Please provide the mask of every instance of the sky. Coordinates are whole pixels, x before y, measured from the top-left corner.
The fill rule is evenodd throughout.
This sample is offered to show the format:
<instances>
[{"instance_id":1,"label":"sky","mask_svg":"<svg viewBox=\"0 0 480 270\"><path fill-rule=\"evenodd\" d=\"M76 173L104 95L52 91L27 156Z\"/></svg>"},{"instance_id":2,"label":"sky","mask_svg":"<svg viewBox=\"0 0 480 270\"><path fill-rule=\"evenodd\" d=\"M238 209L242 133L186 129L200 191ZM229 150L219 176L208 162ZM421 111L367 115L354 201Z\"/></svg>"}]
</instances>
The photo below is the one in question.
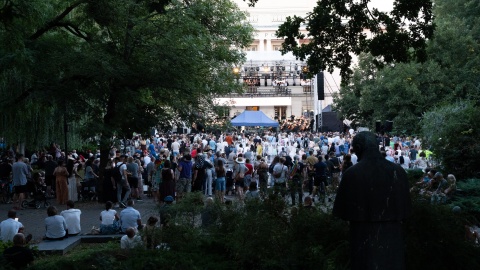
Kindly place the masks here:
<instances>
[{"instance_id":1,"label":"sky","mask_svg":"<svg viewBox=\"0 0 480 270\"><path fill-rule=\"evenodd\" d=\"M371 0L370 5L370 6L375 7L381 11L391 11L393 8L393 0Z\"/></svg>"}]
</instances>

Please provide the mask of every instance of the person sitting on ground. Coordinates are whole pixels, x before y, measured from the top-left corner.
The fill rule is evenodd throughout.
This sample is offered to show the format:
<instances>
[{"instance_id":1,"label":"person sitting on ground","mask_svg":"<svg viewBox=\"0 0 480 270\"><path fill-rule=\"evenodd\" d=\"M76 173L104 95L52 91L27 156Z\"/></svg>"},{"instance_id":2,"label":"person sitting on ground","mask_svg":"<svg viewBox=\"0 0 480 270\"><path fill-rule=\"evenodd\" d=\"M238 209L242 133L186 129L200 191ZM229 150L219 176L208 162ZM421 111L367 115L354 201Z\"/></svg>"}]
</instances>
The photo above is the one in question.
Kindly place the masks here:
<instances>
[{"instance_id":1,"label":"person sitting on ground","mask_svg":"<svg viewBox=\"0 0 480 270\"><path fill-rule=\"evenodd\" d=\"M16 211L12 209L13 210L9 210L7 216L8 218L0 223L0 240L4 242L13 241L14 236L18 233L23 233L24 227L22 223L20 223L16 217Z\"/></svg>"},{"instance_id":2,"label":"person sitting on ground","mask_svg":"<svg viewBox=\"0 0 480 270\"><path fill-rule=\"evenodd\" d=\"M57 215L57 211L56 207L52 206L47 207L47 212L48 216L45 220L46 232L44 239L47 240L62 240L67 237L68 232L66 222L63 216L59 215Z\"/></svg>"},{"instance_id":3,"label":"person sitting on ground","mask_svg":"<svg viewBox=\"0 0 480 270\"><path fill-rule=\"evenodd\" d=\"M81 230L80 221L81 210L77 209L74 208L74 203L71 199L66 202L67 210L61 211L60 215L63 216L67 225L68 235L71 236L77 235L79 234Z\"/></svg>"},{"instance_id":4,"label":"person sitting on ground","mask_svg":"<svg viewBox=\"0 0 480 270\"><path fill-rule=\"evenodd\" d=\"M245 201L251 201L260 199L260 194L257 188L257 183L255 182L251 182L249 186L249 190L245 193Z\"/></svg>"},{"instance_id":5,"label":"person sitting on ground","mask_svg":"<svg viewBox=\"0 0 480 270\"><path fill-rule=\"evenodd\" d=\"M121 241L121 249L133 249L133 248L142 246L142 240L140 236L136 234L136 228L132 227L130 227L125 230L126 235L122 236Z\"/></svg>"},{"instance_id":6,"label":"person sitting on ground","mask_svg":"<svg viewBox=\"0 0 480 270\"><path fill-rule=\"evenodd\" d=\"M143 230L143 239L146 245L147 250L148 249L153 249L160 244L159 240L161 239L157 233L158 228L156 225L159 219L153 216L152 216L147 220L147 224Z\"/></svg>"},{"instance_id":7,"label":"person sitting on ground","mask_svg":"<svg viewBox=\"0 0 480 270\"><path fill-rule=\"evenodd\" d=\"M4 250L3 255L5 259L12 268L19 269L24 269L34 261L33 253L31 249L27 247L25 247L26 241L25 237L23 233L16 233L13 238L13 246L8 248Z\"/></svg>"},{"instance_id":8,"label":"person sitting on ground","mask_svg":"<svg viewBox=\"0 0 480 270\"><path fill-rule=\"evenodd\" d=\"M113 204L111 201L107 201L105 205L106 209L107 210L103 210L100 214L100 219L101 223L100 228L100 234L117 234L120 230L119 217L116 211L112 209Z\"/></svg>"},{"instance_id":9,"label":"person sitting on ground","mask_svg":"<svg viewBox=\"0 0 480 270\"><path fill-rule=\"evenodd\" d=\"M313 210L316 208L313 206L313 202L312 197L308 196L304 198L304 204L303 208L307 210Z\"/></svg>"},{"instance_id":10,"label":"person sitting on ground","mask_svg":"<svg viewBox=\"0 0 480 270\"><path fill-rule=\"evenodd\" d=\"M135 230L139 230L143 227L140 214L139 211L133 208L135 202L131 199L130 198L127 202L127 207L123 210L121 211L120 216L121 229L122 233L126 233L126 230L131 227L137 229Z\"/></svg>"}]
</instances>

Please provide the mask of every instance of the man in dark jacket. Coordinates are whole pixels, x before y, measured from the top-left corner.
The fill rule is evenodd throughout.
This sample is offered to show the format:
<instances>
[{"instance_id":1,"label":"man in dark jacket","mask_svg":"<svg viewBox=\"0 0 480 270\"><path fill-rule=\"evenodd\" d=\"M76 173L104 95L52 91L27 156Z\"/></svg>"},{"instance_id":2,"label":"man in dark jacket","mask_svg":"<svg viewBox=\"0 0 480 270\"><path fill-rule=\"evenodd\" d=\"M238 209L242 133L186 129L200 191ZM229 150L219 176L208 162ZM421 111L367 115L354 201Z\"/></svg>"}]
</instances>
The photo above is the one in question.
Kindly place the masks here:
<instances>
[{"instance_id":1,"label":"man in dark jacket","mask_svg":"<svg viewBox=\"0 0 480 270\"><path fill-rule=\"evenodd\" d=\"M337 194L332 214L350 222L352 269L405 269L404 248L404 239L402 233L402 221L410 214L411 206L407 176L404 169L397 165L382 158L374 133L369 132L361 132L353 138L352 146L358 156L359 162L344 173Z\"/></svg>"}]
</instances>

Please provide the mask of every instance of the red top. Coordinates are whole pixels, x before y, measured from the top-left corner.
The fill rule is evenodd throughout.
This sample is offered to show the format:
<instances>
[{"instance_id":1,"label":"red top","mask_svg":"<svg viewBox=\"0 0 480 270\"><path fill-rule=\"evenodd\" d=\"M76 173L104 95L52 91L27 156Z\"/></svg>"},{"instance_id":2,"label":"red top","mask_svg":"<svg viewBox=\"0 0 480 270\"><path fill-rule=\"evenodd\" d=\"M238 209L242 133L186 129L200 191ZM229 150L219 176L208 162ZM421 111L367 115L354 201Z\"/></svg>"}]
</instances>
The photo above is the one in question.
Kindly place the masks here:
<instances>
[{"instance_id":1,"label":"red top","mask_svg":"<svg viewBox=\"0 0 480 270\"><path fill-rule=\"evenodd\" d=\"M245 174L246 175L251 175L253 172L253 165L249 163L245 163L245 167L246 166L248 170Z\"/></svg>"},{"instance_id":2,"label":"red top","mask_svg":"<svg viewBox=\"0 0 480 270\"><path fill-rule=\"evenodd\" d=\"M229 135L230 136L226 136L225 139L225 141L229 144L227 145L232 145L233 143L233 138Z\"/></svg>"},{"instance_id":3,"label":"red top","mask_svg":"<svg viewBox=\"0 0 480 270\"><path fill-rule=\"evenodd\" d=\"M194 158L196 158L197 153L197 149L193 149L191 153L191 157Z\"/></svg>"}]
</instances>

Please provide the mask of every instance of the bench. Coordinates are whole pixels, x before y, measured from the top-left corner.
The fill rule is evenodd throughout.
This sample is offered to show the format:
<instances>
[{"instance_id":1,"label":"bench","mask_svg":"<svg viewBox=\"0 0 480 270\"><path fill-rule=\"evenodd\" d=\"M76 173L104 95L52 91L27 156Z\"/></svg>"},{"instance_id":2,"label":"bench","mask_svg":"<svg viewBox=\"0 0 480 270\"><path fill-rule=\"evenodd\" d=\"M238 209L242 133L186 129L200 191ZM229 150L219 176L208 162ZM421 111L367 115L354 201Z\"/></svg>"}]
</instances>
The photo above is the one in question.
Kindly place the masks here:
<instances>
[{"instance_id":1,"label":"bench","mask_svg":"<svg viewBox=\"0 0 480 270\"><path fill-rule=\"evenodd\" d=\"M45 240L36 245L38 251L47 254L58 254L63 255L81 243L104 243L115 240L119 240L124 235L118 234L113 235L83 235L71 236L65 239L56 241Z\"/></svg>"}]
</instances>

